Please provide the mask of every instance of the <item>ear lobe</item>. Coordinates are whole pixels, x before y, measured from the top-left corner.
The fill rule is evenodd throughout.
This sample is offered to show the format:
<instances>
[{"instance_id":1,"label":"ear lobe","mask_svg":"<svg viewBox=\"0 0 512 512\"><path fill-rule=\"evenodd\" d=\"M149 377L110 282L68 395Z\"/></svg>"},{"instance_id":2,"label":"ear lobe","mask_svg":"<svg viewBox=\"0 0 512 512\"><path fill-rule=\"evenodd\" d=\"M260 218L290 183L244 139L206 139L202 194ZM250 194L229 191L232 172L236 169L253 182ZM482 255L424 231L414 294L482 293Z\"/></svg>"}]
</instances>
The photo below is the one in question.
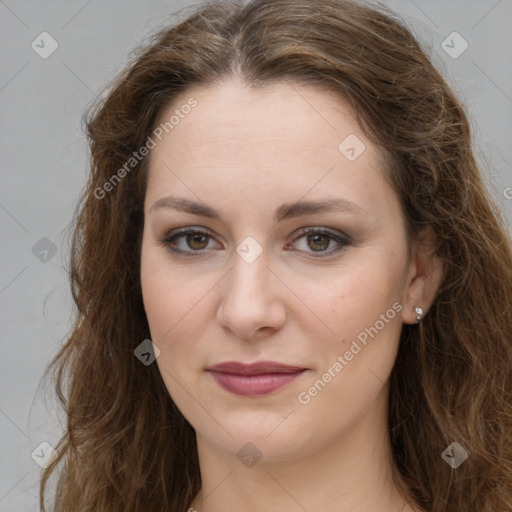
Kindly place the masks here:
<instances>
[{"instance_id":1,"label":"ear lobe","mask_svg":"<svg viewBox=\"0 0 512 512\"><path fill-rule=\"evenodd\" d=\"M405 295L404 306L402 310L402 321L407 324L412 324L417 323L424 318L432 304L436 296L443 277L443 266L441 261L435 253L436 246L435 239L435 234L431 228L427 227L421 232L412 246L409 270L409 275ZM422 314L420 320L418 320L418 313L415 308L422 308Z\"/></svg>"}]
</instances>

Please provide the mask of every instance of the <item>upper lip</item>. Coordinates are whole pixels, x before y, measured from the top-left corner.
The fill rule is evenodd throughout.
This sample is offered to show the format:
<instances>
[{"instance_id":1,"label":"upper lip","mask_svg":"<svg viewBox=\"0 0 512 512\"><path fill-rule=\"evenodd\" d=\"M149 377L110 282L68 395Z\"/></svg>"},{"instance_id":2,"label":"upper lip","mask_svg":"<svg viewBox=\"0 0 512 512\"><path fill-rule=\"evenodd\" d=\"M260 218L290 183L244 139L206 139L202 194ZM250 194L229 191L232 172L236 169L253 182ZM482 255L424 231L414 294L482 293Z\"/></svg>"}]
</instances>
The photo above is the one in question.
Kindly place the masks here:
<instances>
[{"instance_id":1,"label":"upper lip","mask_svg":"<svg viewBox=\"0 0 512 512\"><path fill-rule=\"evenodd\" d=\"M307 369L303 367L292 366L277 362L269 361L261 361L247 364L245 363L234 361L226 361L207 368L208 371L238 375L258 375L276 373L295 373Z\"/></svg>"}]
</instances>

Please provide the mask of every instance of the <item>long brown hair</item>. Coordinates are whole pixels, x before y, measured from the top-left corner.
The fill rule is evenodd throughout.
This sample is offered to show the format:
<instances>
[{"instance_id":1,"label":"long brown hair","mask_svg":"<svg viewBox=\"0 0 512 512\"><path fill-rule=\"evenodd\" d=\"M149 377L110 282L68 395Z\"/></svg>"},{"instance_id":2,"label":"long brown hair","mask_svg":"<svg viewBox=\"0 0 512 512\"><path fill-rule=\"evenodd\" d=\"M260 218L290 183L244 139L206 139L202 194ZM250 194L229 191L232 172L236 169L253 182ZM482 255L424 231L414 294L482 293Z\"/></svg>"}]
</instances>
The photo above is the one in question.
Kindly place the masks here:
<instances>
[{"instance_id":1,"label":"long brown hair","mask_svg":"<svg viewBox=\"0 0 512 512\"><path fill-rule=\"evenodd\" d=\"M236 75L252 88L280 81L316 85L336 92L351 104L365 135L386 154L388 176L399 198L411 241L427 225L435 232L437 255L444 264L444 276L433 306L421 324L403 326L397 359L391 376L389 422L398 485L419 506L430 512L507 512L512 509L512 251L507 227L484 185L474 157L469 123L464 108L406 27L390 12L345 0L255 0L248 2L219 0L195 7L185 20L155 34L89 112L86 121L91 153L91 171L76 211L69 274L77 314L70 335L48 367L55 379L56 391L66 414L67 426L57 446L58 458L42 473L40 505L44 512L45 492L51 474L59 469L53 508L54 512L184 512L201 487L195 432L171 400L155 363L145 367L133 352L150 335L141 297L140 256L147 157L128 168L125 163L148 141L160 113L180 93L195 85L208 85ZM469 454L467 460L454 470L441 455L455 441Z\"/></svg>"}]
</instances>

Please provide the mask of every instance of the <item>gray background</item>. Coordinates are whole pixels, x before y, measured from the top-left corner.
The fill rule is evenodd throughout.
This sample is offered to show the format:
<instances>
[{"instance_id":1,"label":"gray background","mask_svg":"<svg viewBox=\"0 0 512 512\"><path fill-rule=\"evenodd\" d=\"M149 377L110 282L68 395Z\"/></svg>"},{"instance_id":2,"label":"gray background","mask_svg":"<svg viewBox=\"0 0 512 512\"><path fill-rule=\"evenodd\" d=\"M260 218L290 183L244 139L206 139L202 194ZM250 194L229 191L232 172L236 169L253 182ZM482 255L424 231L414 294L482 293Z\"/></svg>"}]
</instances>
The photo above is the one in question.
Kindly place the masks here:
<instances>
[{"instance_id":1,"label":"gray background","mask_svg":"<svg viewBox=\"0 0 512 512\"><path fill-rule=\"evenodd\" d=\"M84 184L87 167L87 147L81 129L81 117L86 106L128 61L129 54L147 35L192 2L155 0L145 1L55 0L51 2L0 0L0 39L1 43L0 90L0 153L1 157L0 222L2 241L0 275L0 312L2 325L0 387L0 512L27 512L37 510L38 480L41 469L30 455L43 441L55 446L63 420L56 409L51 387L45 391L40 380L46 365L58 349L71 325L72 306L66 272L68 252L67 231L79 192ZM505 213L509 227L512 216L512 154L512 63L510 57L512 42L512 0L394 0L382 2L397 11L427 47L435 64L468 107L474 131L476 151L496 200ZM455 30L469 43L468 49L455 60L442 48L442 42ZM30 45L45 30L58 42L58 49L44 60ZM461 45L455 40L452 45L456 51ZM46 39L45 52L50 47Z\"/></svg>"}]
</instances>

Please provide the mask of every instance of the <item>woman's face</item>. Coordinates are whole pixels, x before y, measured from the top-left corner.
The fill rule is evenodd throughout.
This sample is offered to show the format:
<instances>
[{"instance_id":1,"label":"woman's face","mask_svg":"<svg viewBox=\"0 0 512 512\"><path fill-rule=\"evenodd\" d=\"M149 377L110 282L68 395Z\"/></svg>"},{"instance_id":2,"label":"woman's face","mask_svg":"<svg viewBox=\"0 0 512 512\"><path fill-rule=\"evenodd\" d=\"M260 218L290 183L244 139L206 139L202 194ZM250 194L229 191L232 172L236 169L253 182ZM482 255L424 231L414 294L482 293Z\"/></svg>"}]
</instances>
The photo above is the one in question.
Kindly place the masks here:
<instances>
[{"instance_id":1,"label":"woman's face","mask_svg":"<svg viewBox=\"0 0 512 512\"><path fill-rule=\"evenodd\" d=\"M281 84L255 92L236 82L189 90L160 116L163 123L178 109L182 114L151 151L142 246L141 275L143 297L153 343L161 350L156 362L170 395L203 442L229 453L254 450L270 460L290 460L311 454L354 432L364 419L377 423L383 421L388 390L387 383L397 352L402 322L413 322L415 317L408 293L415 269L408 256L403 220L396 195L384 179L375 147L363 136L346 103L328 92L308 86ZM192 97L198 102L194 108L181 108Z\"/></svg>"}]
</instances>

